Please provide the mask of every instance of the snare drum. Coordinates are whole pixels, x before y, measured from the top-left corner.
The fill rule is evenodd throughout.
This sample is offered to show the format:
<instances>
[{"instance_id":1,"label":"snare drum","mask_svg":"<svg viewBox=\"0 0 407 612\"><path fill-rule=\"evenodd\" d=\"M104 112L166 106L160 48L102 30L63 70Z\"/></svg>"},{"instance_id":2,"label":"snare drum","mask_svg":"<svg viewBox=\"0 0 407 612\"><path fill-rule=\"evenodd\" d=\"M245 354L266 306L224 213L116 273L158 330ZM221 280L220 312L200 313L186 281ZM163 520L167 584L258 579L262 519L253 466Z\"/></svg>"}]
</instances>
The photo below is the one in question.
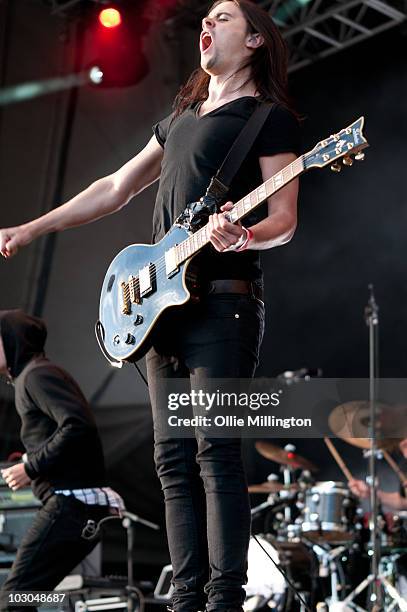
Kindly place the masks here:
<instances>
[{"instance_id":1,"label":"snare drum","mask_svg":"<svg viewBox=\"0 0 407 612\"><path fill-rule=\"evenodd\" d=\"M305 506L303 510L303 521L301 527L301 531L308 538L313 541L321 540L336 543L348 542L354 538L356 510L356 498L354 498L348 488L342 482L327 481L325 482L319 482L305 493Z\"/></svg>"}]
</instances>

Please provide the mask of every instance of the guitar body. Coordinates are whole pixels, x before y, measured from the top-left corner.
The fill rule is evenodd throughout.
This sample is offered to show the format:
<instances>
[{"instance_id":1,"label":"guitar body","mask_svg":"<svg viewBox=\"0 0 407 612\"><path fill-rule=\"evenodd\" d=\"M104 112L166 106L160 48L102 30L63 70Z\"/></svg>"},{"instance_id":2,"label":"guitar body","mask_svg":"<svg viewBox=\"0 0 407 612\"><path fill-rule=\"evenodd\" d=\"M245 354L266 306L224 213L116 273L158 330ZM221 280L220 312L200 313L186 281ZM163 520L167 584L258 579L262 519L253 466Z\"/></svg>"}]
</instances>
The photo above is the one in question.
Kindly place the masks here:
<instances>
[{"instance_id":1,"label":"guitar body","mask_svg":"<svg viewBox=\"0 0 407 612\"><path fill-rule=\"evenodd\" d=\"M187 230L179 226L173 226L159 243L152 245L131 245L122 250L113 260L106 273L101 292L99 312L99 329L98 339L105 356L114 360L134 362L143 357L151 346L151 332L162 313L168 308L186 303L190 297L186 279L186 274L190 259L179 266L177 272L168 278L165 263L165 252L186 239L189 235ZM128 283L130 277L139 277L139 272L144 269L150 271L151 289L143 296L139 294L137 302L131 299L125 304L122 283Z\"/></svg>"}]
</instances>

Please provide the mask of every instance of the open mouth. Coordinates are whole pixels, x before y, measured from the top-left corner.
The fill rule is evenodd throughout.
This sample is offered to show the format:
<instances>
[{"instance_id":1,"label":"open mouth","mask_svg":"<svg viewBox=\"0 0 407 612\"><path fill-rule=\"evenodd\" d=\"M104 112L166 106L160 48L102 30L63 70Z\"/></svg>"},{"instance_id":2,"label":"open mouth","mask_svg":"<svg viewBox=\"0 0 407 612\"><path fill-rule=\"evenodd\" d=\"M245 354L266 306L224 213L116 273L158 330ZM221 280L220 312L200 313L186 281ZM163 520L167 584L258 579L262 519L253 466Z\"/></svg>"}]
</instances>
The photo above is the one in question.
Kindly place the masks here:
<instances>
[{"instance_id":1,"label":"open mouth","mask_svg":"<svg viewBox=\"0 0 407 612\"><path fill-rule=\"evenodd\" d=\"M212 37L210 33L208 32L203 32L201 35L201 42L200 40L201 48L201 52L206 52L212 44Z\"/></svg>"}]
</instances>

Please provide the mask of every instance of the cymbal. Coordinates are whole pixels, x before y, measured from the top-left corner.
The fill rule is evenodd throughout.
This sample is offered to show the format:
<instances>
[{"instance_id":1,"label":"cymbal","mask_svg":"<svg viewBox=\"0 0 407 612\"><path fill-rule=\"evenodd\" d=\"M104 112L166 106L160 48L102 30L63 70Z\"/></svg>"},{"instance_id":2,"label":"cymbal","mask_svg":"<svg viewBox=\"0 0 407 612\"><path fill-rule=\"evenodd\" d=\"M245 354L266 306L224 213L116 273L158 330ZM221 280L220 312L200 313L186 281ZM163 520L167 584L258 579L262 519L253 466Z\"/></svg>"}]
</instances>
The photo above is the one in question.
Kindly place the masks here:
<instances>
[{"instance_id":1,"label":"cymbal","mask_svg":"<svg viewBox=\"0 0 407 612\"><path fill-rule=\"evenodd\" d=\"M257 441L255 444L256 450L264 457L283 465L286 465L294 469L301 469L308 470L315 473L319 468L308 460L293 452L288 452L281 448L267 441Z\"/></svg>"},{"instance_id":2,"label":"cymbal","mask_svg":"<svg viewBox=\"0 0 407 612\"><path fill-rule=\"evenodd\" d=\"M248 489L249 493L268 493L266 494L274 493L278 493L283 490L290 491L294 492L298 490L298 484L293 484L286 486L279 482L271 481L268 481L258 484L249 485Z\"/></svg>"},{"instance_id":3,"label":"cymbal","mask_svg":"<svg viewBox=\"0 0 407 612\"><path fill-rule=\"evenodd\" d=\"M329 416L328 422L331 430L337 436L350 444L359 448L369 449L371 445L370 432L370 403L367 401L351 401L340 405L336 406ZM396 447L401 440L407 436L407 427L406 406L396 405L391 406L383 403L377 403L377 427L378 433L376 443L377 447L383 449L390 450Z\"/></svg>"}]
</instances>

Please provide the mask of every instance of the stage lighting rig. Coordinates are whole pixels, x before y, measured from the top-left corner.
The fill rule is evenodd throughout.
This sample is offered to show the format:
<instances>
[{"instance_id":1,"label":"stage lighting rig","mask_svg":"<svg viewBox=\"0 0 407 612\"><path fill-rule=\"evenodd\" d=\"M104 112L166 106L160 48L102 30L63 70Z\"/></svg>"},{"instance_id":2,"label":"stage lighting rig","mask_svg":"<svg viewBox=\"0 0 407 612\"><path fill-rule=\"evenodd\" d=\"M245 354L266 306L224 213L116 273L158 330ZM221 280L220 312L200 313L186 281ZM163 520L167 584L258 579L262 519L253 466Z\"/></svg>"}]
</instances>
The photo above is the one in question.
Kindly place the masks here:
<instances>
[{"instance_id":1,"label":"stage lighting rig","mask_svg":"<svg viewBox=\"0 0 407 612\"><path fill-rule=\"evenodd\" d=\"M149 32L150 22L144 15L144 2L93 2L93 9L87 12L85 30L84 66L98 66L103 74L103 79L98 87L124 87L136 84L148 73L149 67L144 51L144 41Z\"/></svg>"},{"instance_id":2,"label":"stage lighting rig","mask_svg":"<svg viewBox=\"0 0 407 612\"><path fill-rule=\"evenodd\" d=\"M104 77L98 87L124 87L136 84L148 73L149 67L144 50L144 44L153 23L165 22L175 12L178 0L41 0L51 8L51 13L63 18L72 30L80 33L81 47L80 55L82 59L80 68L88 70L97 65Z\"/></svg>"},{"instance_id":3,"label":"stage lighting rig","mask_svg":"<svg viewBox=\"0 0 407 612\"><path fill-rule=\"evenodd\" d=\"M121 10L124 5L130 7L135 4L134 0L90 0L42 0L42 2L51 8L51 13L56 15L74 17L82 12L95 11L95 6L106 23L105 27L115 27L117 18L121 22ZM142 5L143 1L136 4Z\"/></svg>"}]
</instances>

